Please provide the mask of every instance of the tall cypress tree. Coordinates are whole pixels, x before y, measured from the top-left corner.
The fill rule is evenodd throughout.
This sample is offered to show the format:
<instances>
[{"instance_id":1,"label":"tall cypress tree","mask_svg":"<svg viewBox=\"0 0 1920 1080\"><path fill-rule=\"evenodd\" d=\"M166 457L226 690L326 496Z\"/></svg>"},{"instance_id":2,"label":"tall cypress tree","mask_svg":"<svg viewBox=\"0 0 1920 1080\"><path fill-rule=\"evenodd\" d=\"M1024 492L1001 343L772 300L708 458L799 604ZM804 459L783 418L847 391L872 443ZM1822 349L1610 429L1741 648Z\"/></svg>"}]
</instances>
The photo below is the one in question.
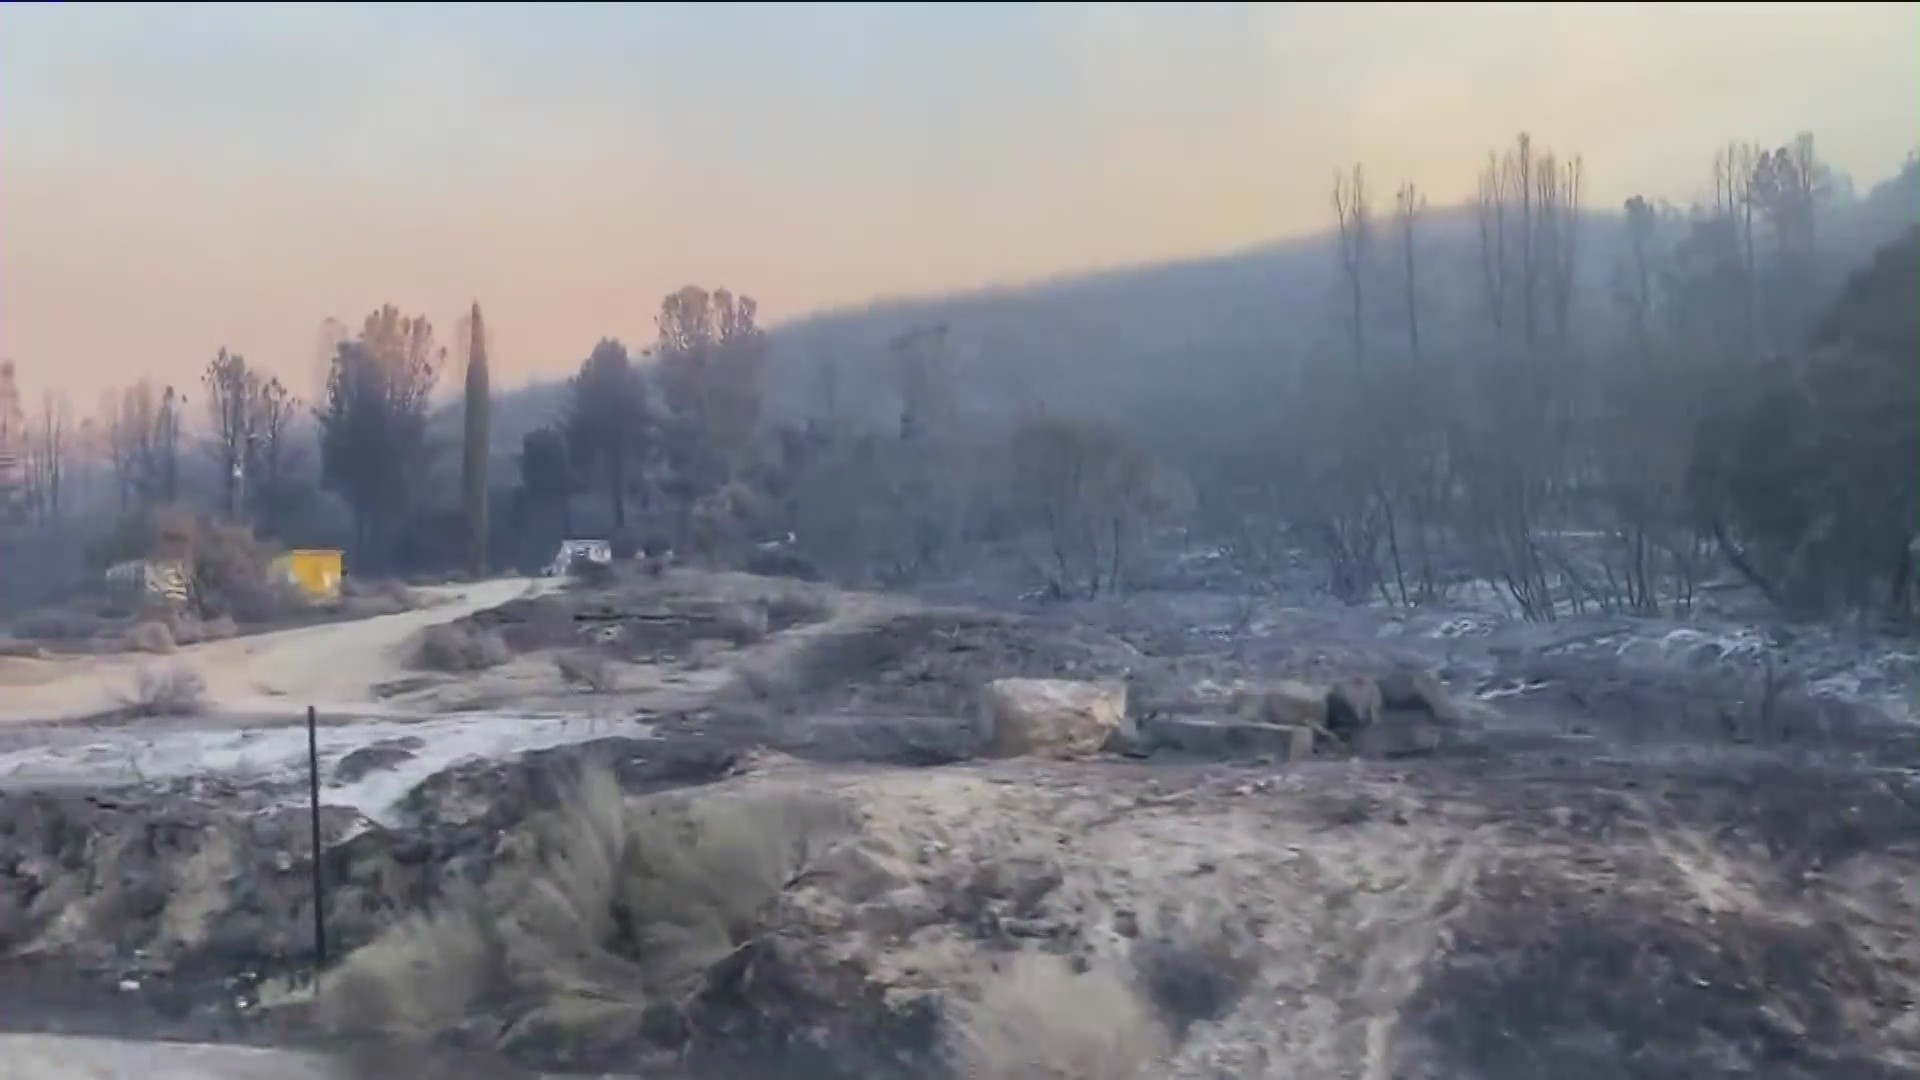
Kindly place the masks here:
<instances>
[{"instance_id":1,"label":"tall cypress tree","mask_svg":"<svg viewBox=\"0 0 1920 1080\"><path fill-rule=\"evenodd\" d=\"M480 308L476 300L471 310L469 330L470 343L465 385L465 416L462 478L465 513L469 528L469 571L478 578L487 570L488 512L488 456L490 425L490 391L485 329Z\"/></svg>"}]
</instances>

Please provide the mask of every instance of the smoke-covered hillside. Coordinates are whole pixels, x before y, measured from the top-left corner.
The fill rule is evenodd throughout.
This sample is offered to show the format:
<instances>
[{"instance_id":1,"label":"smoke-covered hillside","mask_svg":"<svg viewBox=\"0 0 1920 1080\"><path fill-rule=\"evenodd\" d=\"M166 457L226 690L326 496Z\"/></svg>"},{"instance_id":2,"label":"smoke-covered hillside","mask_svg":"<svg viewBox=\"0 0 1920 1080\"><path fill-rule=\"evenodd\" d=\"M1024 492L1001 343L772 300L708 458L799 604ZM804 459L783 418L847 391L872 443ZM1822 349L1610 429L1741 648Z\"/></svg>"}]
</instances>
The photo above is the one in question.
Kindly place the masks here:
<instances>
[{"instance_id":1,"label":"smoke-covered hillside","mask_svg":"<svg viewBox=\"0 0 1920 1080\"><path fill-rule=\"evenodd\" d=\"M883 427L896 423L901 403L891 343L918 328L946 326L946 352L963 414L1002 419L1033 407L1126 421L1176 441L1189 423L1257 425L1308 355L1342 347L1337 238L1331 231L1205 258L1081 274L942 297L889 300L810 316L771 328L768 397L773 412L789 419L836 419ZM1415 247L1432 338L1441 352L1464 345L1446 324L1473 324L1480 316L1481 237L1474 207L1430 209L1418 219ZM1819 278L1823 304L1850 270L1920 217L1920 169L1913 164L1860 197L1836 195L1823 214ZM1616 291L1628 246L1625 218L1613 209L1581 211L1576 232L1578 331L1588 341L1617 335ZM538 383L500 401L494 437L496 448L516 448L520 436L557 418L566 407L561 385ZM1690 212L1670 205L1660 210L1676 231ZM1388 324L1397 318L1389 303L1373 317Z\"/></svg>"}]
</instances>

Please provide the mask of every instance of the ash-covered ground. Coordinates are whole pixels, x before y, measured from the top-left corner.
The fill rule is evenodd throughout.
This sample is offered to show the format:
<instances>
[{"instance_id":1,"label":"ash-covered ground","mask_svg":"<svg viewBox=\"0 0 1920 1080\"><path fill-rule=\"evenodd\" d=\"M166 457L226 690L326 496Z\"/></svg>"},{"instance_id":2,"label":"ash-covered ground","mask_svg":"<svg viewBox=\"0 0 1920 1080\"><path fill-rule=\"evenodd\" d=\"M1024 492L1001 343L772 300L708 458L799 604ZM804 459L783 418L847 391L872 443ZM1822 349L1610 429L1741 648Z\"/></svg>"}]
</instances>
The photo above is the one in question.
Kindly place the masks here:
<instances>
[{"instance_id":1,"label":"ash-covered ground","mask_svg":"<svg viewBox=\"0 0 1920 1080\"><path fill-rule=\"evenodd\" d=\"M1588 617L1529 627L1474 605L1410 614L1160 589L1101 603L1004 608L852 593L794 582L674 570L444 611L452 663L420 671L392 660L432 627L371 620L328 692L322 866L336 997L314 1009L310 860L297 710L261 715L272 688L212 672L201 714L141 722L8 722L0 743L0 1020L7 1028L321 1047L399 1035L527 1067L654 1076L1098 1076L1081 1044L1109 1039L1144 1076L1333 1078L1896 1077L1920 1075L1920 732L1909 712L1914 655L1899 643L1836 631L1763 632L1725 616L1680 622ZM975 721L984 684L1010 675L1125 682L1133 725L1216 710L1230 687L1296 678L1316 684L1409 668L1435 673L1456 705L1431 738L1390 756L1330 747L1303 761L1244 752L1156 754L1136 740L1081 761L986 760ZM953 1034L998 1001L1039 1025L995 1038L1082 1063L1052 1073L956 1053ZM670 834L734 860L722 876L669 876L655 856ZM625 792L611 817L580 802L583 778L605 772ZM1060 969L1043 1006L1019 995L1030 960ZM576 936L586 967L527 937L528 926ZM572 843L585 834L613 854L597 877ZM686 898L705 889L726 918L688 915ZM559 921L540 898L563 892L574 917ZM661 900L657 881L694 882Z\"/></svg>"}]
</instances>

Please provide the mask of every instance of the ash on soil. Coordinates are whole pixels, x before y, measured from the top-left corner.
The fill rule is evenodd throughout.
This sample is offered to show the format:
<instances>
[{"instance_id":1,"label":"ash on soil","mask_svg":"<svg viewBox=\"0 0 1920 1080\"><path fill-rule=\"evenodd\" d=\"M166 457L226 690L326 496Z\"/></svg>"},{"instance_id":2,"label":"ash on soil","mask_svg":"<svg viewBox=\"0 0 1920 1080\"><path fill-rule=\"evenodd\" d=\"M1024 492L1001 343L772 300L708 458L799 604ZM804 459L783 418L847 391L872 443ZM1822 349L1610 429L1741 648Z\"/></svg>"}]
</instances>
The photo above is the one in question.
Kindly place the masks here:
<instances>
[{"instance_id":1,"label":"ash on soil","mask_svg":"<svg viewBox=\"0 0 1920 1080\"><path fill-rule=\"evenodd\" d=\"M1141 609L1121 612L880 611L850 622L824 609L770 628L752 692L659 720L654 739L613 740L447 770L415 790L396 829L343 819L329 825L326 910L343 948L370 940L404 915L515 866L515 836L532 816L562 805L571 773L584 760L606 765L629 792L797 784L838 792L862 810L861 833L779 894L745 945L670 1029L699 1066L778 1076L804 1047L818 1076L939 1076L940 1003L1013 954L1037 951L1125 971L1177 1037L1165 1075L1450 1078L1900 1077L1920 1074L1920 739L1877 709L1731 672L1682 671L1545 648L1500 654L1452 639L1441 648L1307 619L1227 634L1142 627ZM65 971L34 1008L0 1006L6 1025L43 1027L107 1003L133 1030L281 1040L312 1036L299 1017L247 1004L250 986L309 966L304 831L237 806L129 791L105 796L0 795L0 947L10 954L0 985L23 986L34 972ZM1441 670L1462 698L1499 691L1445 751L1406 761L1318 760L1271 768L1103 760L1061 765L971 762L970 721L980 685L1013 674L1127 679L1140 703L1177 702L1198 683L1384 671L1410 662ZM638 1032L594 1064L657 1060L661 1032ZM560 621L526 603L511 616L525 626ZM754 1048L750 1061L724 1061L726 1043Z\"/></svg>"}]
</instances>

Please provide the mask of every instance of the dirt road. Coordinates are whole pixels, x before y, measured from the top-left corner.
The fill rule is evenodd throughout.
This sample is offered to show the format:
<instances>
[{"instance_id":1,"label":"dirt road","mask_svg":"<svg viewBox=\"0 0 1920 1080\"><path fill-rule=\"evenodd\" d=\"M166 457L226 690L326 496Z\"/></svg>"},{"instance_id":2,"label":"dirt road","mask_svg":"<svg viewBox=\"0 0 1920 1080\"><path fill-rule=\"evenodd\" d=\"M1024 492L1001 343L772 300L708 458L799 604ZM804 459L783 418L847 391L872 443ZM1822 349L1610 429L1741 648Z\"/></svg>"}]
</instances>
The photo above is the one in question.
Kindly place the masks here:
<instances>
[{"instance_id":1,"label":"dirt road","mask_svg":"<svg viewBox=\"0 0 1920 1080\"><path fill-rule=\"evenodd\" d=\"M435 602L415 610L367 619L298 628L185 647L172 657L129 655L49 659L0 659L0 724L64 720L100 715L122 704L121 698L145 670L185 667L196 671L205 682L209 711L249 713L285 710L291 704L364 710L373 702L372 687L401 676L405 644L419 630L498 605L548 584L538 579L511 578L419 590Z\"/></svg>"},{"instance_id":2,"label":"dirt road","mask_svg":"<svg viewBox=\"0 0 1920 1080\"><path fill-rule=\"evenodd\" d=\"M490 1058L475 1059L437 1051L405 1050L379 1052L381 1056L340 1054L329 1056L293 1050L185 1042L161 1042L73 1036L0 1034L0 1080L368 1080L372 1077L405 1075L421 1080L539 1080L539 1074L518 1070Z\"/></svg>"},{"instance_id":3,"label":"dirt road","mask_svg":"<svg viewBox=\"0 0 1920 1080\"><path fill-rule=\"evenodd\" d=\"M0 1035L0 1080L258 1080L326 1080L334 1075L321 1061L306 1055L277 1050L237 1047L155 1043L42 1035Z\"/></svg>"}]
</instances>

